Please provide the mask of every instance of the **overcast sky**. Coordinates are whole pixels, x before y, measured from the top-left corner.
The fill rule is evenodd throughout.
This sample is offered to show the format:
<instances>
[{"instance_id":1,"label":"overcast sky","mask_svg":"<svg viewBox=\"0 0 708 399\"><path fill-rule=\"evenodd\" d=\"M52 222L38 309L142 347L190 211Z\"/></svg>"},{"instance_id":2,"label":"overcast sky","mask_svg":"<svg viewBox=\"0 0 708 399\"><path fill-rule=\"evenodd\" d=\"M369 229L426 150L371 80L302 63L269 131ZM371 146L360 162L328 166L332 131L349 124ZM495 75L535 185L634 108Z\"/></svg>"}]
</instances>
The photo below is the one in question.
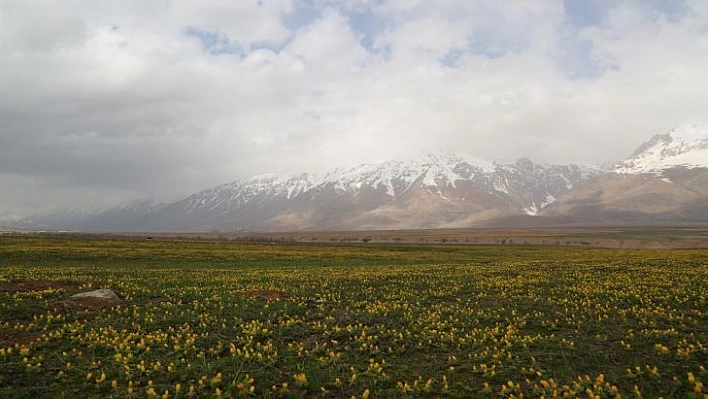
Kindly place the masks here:
<instances>
[{"instance_id":1,"label":"overcast sky","mask_svg":"<svg viewBox=\"0 0 708 399\"><path fill-rule=\"evenodd\" d=\"M45 0L0 0L0 215L23 215L59 206L109 206L142 196L169 200L208 187L257 174L313 171L414 155L426 149L443 149L506 162L524 156L543 163L599 163L623 158L651 136L688 122L705 124L708 114L708 1L702 0L505 0L388 0L199 0Z\"/></svg>"}]
</instances>

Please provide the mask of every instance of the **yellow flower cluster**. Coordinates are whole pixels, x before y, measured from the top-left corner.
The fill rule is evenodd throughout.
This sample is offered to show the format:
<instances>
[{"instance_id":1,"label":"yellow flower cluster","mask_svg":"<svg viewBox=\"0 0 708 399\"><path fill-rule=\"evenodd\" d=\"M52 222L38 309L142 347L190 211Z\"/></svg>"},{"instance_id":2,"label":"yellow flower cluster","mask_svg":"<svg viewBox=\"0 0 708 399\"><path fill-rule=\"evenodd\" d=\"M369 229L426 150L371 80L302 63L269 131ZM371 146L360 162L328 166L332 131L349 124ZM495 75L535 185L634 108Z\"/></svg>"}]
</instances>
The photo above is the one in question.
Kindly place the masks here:
<instances>
[{"instance_id":1,"label":"yellow flower cluster","mask_svg":"<svg viewBox=\"0 0 708 399\"><path fill-rule=\"evenodd\" d=\"M22 263L3 267L0 288L0 369L12 379L0 376L0 387L19 393L40 375L58 396L74 392L96 397L398 397L402 396L505 397L595 397L660 396L704 397L708 351L705 334L708 321L708 265L702 252L621 251L576 249L552 250L479 247L427 247L283 246L251 245L188 243L169 251L154 243L129 253L130 243L117 240L113 250L146 257L150 262L63 265ZM75 282L77 289L109 286L120 292L125 303L109 309L61 306L71 289L51 287L25 291L10 288L13 281ZM92 248L77 247L75 253L90 256Z\"/></svg>"}]
</instances>

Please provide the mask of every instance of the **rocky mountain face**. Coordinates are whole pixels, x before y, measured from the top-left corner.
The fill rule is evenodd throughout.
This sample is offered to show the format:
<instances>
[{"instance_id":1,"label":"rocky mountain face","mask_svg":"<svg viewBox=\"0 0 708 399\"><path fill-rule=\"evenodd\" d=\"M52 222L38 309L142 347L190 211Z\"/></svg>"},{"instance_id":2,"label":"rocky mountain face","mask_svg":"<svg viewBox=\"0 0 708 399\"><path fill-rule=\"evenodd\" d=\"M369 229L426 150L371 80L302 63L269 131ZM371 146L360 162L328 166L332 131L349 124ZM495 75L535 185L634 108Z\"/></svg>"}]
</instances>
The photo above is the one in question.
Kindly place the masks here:
<instances>
[{"instance_id":1,"label":"rocky mountain face","mask_svg":"<svg viewBox=\"0 0 708 399\"><path fill-rule=\"evenodd\" d=\"M657 135L639 147L632 156L615 165L608 171L585 181L556 204L545 211L544 216L570 216L579 221L589 221L610 223L619 221L632 222L708 222L708 129L693 125L685 125L665 134Z\"/></svg>"},{"instance_id":2,"label":"rocky mountain face","mask_svg":"<svg viewBox=\"0 0 708 399\"><path fill-rule=\"evenodd\" d=\"M133 231L140 225L145 218L162 211L168 204L146 200L136 200L114 208L99 210L66 210L50 211L38 214L4 223L0 220L0 225L34 229L63 230L110 231Z\"/></svg>"},{"instance_id":3,"label":"rocky mountain face","mask_svg":"<svg viewBox=\"0 0 708 399\"><path fill-rule=\"evenodd\" d=\"M338 229L426 228L447 227L462 227L476 222L519 213L536 214L592 174L592 170L576 166L538 165L527 159L522 159L512 164L490 163L477 160L467 160L453 154L427 153L415 159L404 161L392 161L336 170L322 177L305 174L282 180L273 175L261 176L222 185L195 194L173 203L144 219L139 228L165 230L184 229L257 230Z\"/></svg>"},{"instance_id":4,"label":"rocky mountain face","mask_svg":"<svg viewBox=\"0 0 708 399\"><path fill-rule=\"evenodd\" d=\"M665 171L678 168L689 169L702 169L708 167L708 128L692 125L686 125L675 129L667 134L656 135L650 140L639 147L632 156L617 164L614 169L614 173L625 174L631 174L652 173L661 176Z\"/></svg>"},{"instance_id":5,"label":"rocky mountain face","mask_svg":"<svg viewBox=\"0 0 708 399\"><path fill-rule=\"evenodd\" d=\"M24 225L83 230L163 231L236 230L347 230L441 228L526 224L708 221L708 129L689 125L662 135L655 136L628 158L609 168L602 169L569 165L541 165L524 158L512 163L489 162L448 153L425 153L414 159L391 161L335 170L323 176L303 174L284 179L271 175L258 176L214 187L167 204L139 202L100 212L43 215L22 221Z\"/></svg>"}]
</instances>

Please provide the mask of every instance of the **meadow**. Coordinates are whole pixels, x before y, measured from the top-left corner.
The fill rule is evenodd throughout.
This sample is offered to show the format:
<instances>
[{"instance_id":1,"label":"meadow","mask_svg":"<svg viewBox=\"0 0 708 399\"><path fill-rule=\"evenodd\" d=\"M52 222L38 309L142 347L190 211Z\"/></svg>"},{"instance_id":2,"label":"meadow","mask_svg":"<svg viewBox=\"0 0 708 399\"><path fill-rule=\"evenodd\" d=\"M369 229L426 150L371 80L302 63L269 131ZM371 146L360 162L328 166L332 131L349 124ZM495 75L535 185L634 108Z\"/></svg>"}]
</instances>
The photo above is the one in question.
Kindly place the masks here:
<instances>
[{"instance_id":1,"label":"meadow","mask_svg":"<svg viewBox=\"0 0 708 399\"><path fill-rule=\"evenodd\" d=\"M617 250L568 247L358 244L268 244L59 236L55 237L0 236L0 397L190 398L195 397L337 398L448 397L480 398L561 397L611 398L620 397L708 398L708 282L708 253L704 250ZM114 307L66 305L71 293L110 287L118 292L124 303Z\"/></svg>"}]
</instances>

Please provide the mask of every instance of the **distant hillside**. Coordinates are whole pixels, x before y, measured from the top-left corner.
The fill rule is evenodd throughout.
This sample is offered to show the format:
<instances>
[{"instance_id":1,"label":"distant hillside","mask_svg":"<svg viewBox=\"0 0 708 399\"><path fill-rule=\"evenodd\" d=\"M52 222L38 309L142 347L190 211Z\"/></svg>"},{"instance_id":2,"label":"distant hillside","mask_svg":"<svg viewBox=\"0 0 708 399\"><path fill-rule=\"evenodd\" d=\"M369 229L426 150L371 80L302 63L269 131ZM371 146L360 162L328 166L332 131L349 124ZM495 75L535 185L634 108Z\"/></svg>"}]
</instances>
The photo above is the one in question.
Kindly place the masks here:
<instances>
[{"instance_id":1,"label":"distant hillside","mask_svg":"<svg viewBox=\"0 0 708 399\"><path fill-rule=\"evenodd\" d=\"M54 212L13 221L15 225L39 228L55 228L102 231L245 231L347 230L458 228L495 225L514 226L577 224L614 224L644 222L708 222L708 129L690 125L651 138L626 159L609 168L568 165L543 165L524 158L512 163L490 162L449 153L429 152L409 160L397 160L337 169L323 176L301 173L285 179L274 175L256 176L207 189L170 203L135 202L116 208L93 212Z\"/></svg>"}]
</instances>

